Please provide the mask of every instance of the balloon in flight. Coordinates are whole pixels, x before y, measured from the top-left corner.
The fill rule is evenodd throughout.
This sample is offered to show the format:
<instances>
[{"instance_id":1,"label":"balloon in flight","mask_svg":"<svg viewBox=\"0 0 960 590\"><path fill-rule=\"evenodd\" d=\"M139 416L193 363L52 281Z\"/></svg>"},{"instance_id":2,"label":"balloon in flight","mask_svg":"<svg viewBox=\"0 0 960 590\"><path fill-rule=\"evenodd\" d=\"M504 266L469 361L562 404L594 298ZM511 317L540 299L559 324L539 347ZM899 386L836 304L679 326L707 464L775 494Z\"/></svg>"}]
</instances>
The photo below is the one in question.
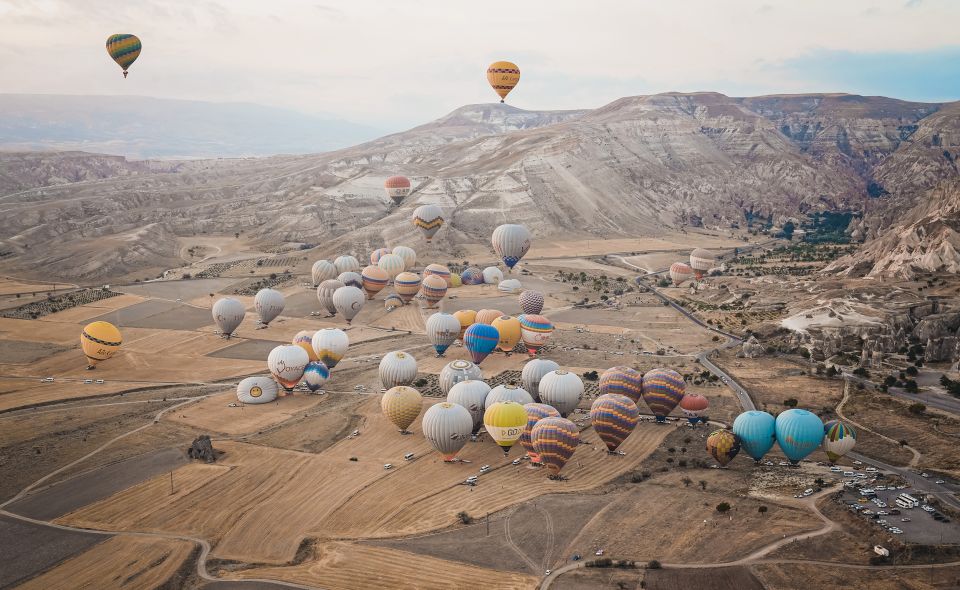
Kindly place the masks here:
<instances>
[{"instance_id":1,"label":"balloon in flight","mask_svg":"<svg viewBox=\"0 0 960 590\"><path fill-rule=\"evenodd\" d=\"M92 369L100 362L112 358L122 344L122 338L119 330L113 324L103 321L95 321L85 326L80 337L81 347L88 361L88 369Z\"/></svg>"},{"instance_id":2,"label":"balloon in flight","mask_svg":"<svg viewBox=\"0 0 960 590\"><path fill-rule=\"evenodd\" d=\"M429 204L417 207L413 212L412 221L413 225L419 229L426 239L427 243L430 243L435 234L439 231L444 222L441 208L435 205Z\"/></svg>"},{"instance_id":3,"label":"balloon in flight","mask_svg":"<svg viewBox=\"0 0 960 590\"><path fill-rule=\"evenodd\" d=\"M428 265L424 268L423 275L425 277L433 275L438 277L444 280L448 287L450 286L450 282L451 272L448 267L437 263L433 263Z\"/></svg>"},{"instance_id":4,"label":"balloon in flight","mask_svg":"<svg viewBox=\"0 0 960 590\"><path fill-rule=\"evenodd\" d=\"M502 104L506 97L516 86L520 79L520 71L516 64L508 61L498 61L488 65L487 74L487 79L489 84L500 98Z\"/></svg>"},{"instance_id":5,"label":"balloon in flight","mask_svg":"<svg viewBox=\"0 0 960 590\"><path fill-rule=\"evenodd\" d=\"M600 396L593 402L590 412L592 426L609 451L613 453L635 428L638 422L639 410L635 402L627 396L616 394L605 394Z\"/></svg>"},{"instance_id":6,"label":"balloon in flight","mask_svg":"<svg viewBox=\"0 0 960 590\"><path fill-rule=\"evenodd\" d=\"M127 77L129 68L139 56L142 49L142 45L140 40L136 35L130 34L114 34L109 36L106 42L106 48L109 55L122 69L124 78Z\"/></svg>"},{"instance_id":7,"label":"balloon in flight","mask_svg":"<svg viewBox=\"0 0 960 590\"><path fill-rule=\"evenodd\" d=\"M411 182L407 177L400 175L388 177L384 184L385 191L388 197L393 201L395 205L399 205L403 200L411 191Z\"/></svg>"},{"instance_id":8,"label":"balloon in flight","mask_svg":"<svg viewBox=\"0 0 960 590\"><path fill-rule=\"evenodd\" d=\"M509 269L512 269L527 252L531 246L532 236L526 226L513 224L499 225L494 231L491 240L493 248L496 253Z\"/></svg>"}]
</instances>

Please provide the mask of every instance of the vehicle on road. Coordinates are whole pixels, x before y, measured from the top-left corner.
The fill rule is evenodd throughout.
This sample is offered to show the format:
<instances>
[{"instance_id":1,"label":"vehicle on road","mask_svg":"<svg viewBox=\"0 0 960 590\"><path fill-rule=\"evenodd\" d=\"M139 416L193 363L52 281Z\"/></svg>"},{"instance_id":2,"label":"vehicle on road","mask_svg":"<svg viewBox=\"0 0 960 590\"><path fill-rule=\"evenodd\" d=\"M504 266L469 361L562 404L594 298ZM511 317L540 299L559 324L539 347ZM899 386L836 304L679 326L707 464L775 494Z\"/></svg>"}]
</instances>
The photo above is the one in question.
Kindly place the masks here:
<instances>
[{"instance_id":1,"label":"vehicle on road","mask_svg":"<svg viewBox=\"0 0 960 590\"><path fill-rule=\"evenodd\" d=\"M93 384L93 380L91 379L85 379L84 382L84 384Z\"/></svg>"},{"instance_id":2,"label":"vehicle on road","mask_svg":"<svg viewBox=\"0 0 960 590\"><path fill-rule=\"evenodd\" d=\"M939 479L934 482L934 483L938 484L942 484L941 485L946 483L945 480Z\"/></svg>"},{"instance_id":3,"label":"vehicle on road","mask_svg":"<svg viewBox=\"0 0 960 590\"><path fill-rule=\"evenodd\" d=\"M383 465L383 469L385 470L389 470L393 468L393 465L389 463Z\"/></svg>"},{"instance_id":4,"label":"vehicle on road","mask_svg":"<svg viewBox=\"0 0 960 590\"><path fill-rule=\"evenodd\" d=\"M408 461L409 461L415 458L415 454L411 452L404 455L404 459Z\"/></svg>"},{"instance_id":5,"label":"vehicle on road","mask_svg":"<svg viewBox=\"0 0 960 590\"><path fill-rule=\"evenodd\" d=\"M488 472L491 468L491 466L487 464L480 467L480 473L484 473Z\"/></svg>"}]
</instances>

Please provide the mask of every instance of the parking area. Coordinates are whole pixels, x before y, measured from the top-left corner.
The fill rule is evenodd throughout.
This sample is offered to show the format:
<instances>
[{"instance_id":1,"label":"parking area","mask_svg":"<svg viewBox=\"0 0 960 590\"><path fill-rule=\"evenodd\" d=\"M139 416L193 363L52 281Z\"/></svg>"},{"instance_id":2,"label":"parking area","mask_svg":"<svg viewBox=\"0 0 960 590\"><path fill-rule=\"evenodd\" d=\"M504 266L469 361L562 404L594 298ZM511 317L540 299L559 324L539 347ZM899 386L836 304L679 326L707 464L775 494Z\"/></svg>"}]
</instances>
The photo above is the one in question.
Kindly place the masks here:
<instances>
[{"instance_id":1,"label":"parking area","mask_svg":"<svg viewBox=\"0 0 960 590\"><path fill-rule=\"evenodd\" d=\"M881 473L876 479L869 479L842 477L847 483L852 481L852 485L845 485L844 502L861 517L868 520L875 526L886 530L903 542L923 544L960 544L960 523L940 513L926 504L926 494L906 485L888 485L884 483L887 478ZM915 506L909 501L897 502L898 497L916 500L919 505Z\"/></svg>"}]
</instances>

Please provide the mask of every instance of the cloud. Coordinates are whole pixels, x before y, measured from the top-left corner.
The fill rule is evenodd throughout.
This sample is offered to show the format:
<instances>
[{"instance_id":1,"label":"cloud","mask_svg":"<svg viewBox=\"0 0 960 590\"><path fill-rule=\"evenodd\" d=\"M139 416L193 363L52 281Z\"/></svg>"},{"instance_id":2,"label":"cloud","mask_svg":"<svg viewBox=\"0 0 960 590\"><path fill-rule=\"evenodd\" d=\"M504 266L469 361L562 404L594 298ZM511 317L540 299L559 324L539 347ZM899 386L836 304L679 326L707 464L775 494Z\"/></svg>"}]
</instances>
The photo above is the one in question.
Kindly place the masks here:
<instances>
[{"instance_id":1,"label":"cloud","mask_svg":"<svg viewBox=\"0 0 960 590\"><path fill-rule=\"evenodd\" d=\"M905 7L909 8L913 8L918 7L922 4L923 0L907 0L906 4L905 2Z\"/></svg>"}]
</instances>

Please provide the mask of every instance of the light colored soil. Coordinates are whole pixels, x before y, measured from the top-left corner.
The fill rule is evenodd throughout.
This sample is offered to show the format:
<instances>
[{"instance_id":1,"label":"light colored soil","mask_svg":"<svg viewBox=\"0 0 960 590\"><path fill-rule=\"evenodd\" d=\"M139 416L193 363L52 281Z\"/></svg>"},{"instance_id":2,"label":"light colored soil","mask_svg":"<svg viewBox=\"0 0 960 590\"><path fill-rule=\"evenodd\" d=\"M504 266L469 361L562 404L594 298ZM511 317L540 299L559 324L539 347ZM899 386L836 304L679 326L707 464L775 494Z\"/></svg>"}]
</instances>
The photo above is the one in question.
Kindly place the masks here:
<instances>
[{"instance_id":1,"label":"light colored soil","mask_svg":"<svg viewBox=\"0 0 960 590\"><path fill-rule=\"evenodd\" d=\"M204 432L219 433L230 435L240 435L252 433L286 420L297 414L301 414L312 409L324 400L323 396L300 394L280 397L273 403L229 407L229 403L237 403L236 389L230 386L227 391L178 409L163 419L180 423Z\"/></svg>"},{"instance_id":2,"label":"light colored soil","mask_svg":"<svg viewBox=\"0 0 960 590\"><path fill-rule=\"evenodd\" d=\"M743 567L724 568L697 570L682 570L670 569L650 570L646 572L643 578L648 590L686 590L692 588L707 590L765 590L764 585L751 573L750 569Z\"/></svg>"},{"instance_id":3,"label":"light colored soil","mask_svg":"<svg viewBox=\"0 0 960 590\"><path fill-rule=\"evenodd\" d=\"M789 398L797 398L798 406L816 412L824 408L833 409L843 397L843 384L842 380L814 376L810 376L806 368L777 357L763 356L754 359L744 358L735 358L734 350L727 350L713 361L730 374L750 392L758 409L764 409L775 414L789 408L783 405L783 401Z\"/></svg>"},{"instance_id":4,"label":"light colored soil","mask_svg":"<svg viewBox=\"0 0 960 590\"><path fill-rule=\"evenodd\" d=\"M849 588L859 590L901 590L906 589L927 590L956 588L960 577L960 567L919 569L911 570L884 569L882 575L872 574L870 570L852 570L804 564L762 564L751 568L758 579L768 588L775 588L779 590L807 590L811 588Z\"/></svg>"}]
</instances>

